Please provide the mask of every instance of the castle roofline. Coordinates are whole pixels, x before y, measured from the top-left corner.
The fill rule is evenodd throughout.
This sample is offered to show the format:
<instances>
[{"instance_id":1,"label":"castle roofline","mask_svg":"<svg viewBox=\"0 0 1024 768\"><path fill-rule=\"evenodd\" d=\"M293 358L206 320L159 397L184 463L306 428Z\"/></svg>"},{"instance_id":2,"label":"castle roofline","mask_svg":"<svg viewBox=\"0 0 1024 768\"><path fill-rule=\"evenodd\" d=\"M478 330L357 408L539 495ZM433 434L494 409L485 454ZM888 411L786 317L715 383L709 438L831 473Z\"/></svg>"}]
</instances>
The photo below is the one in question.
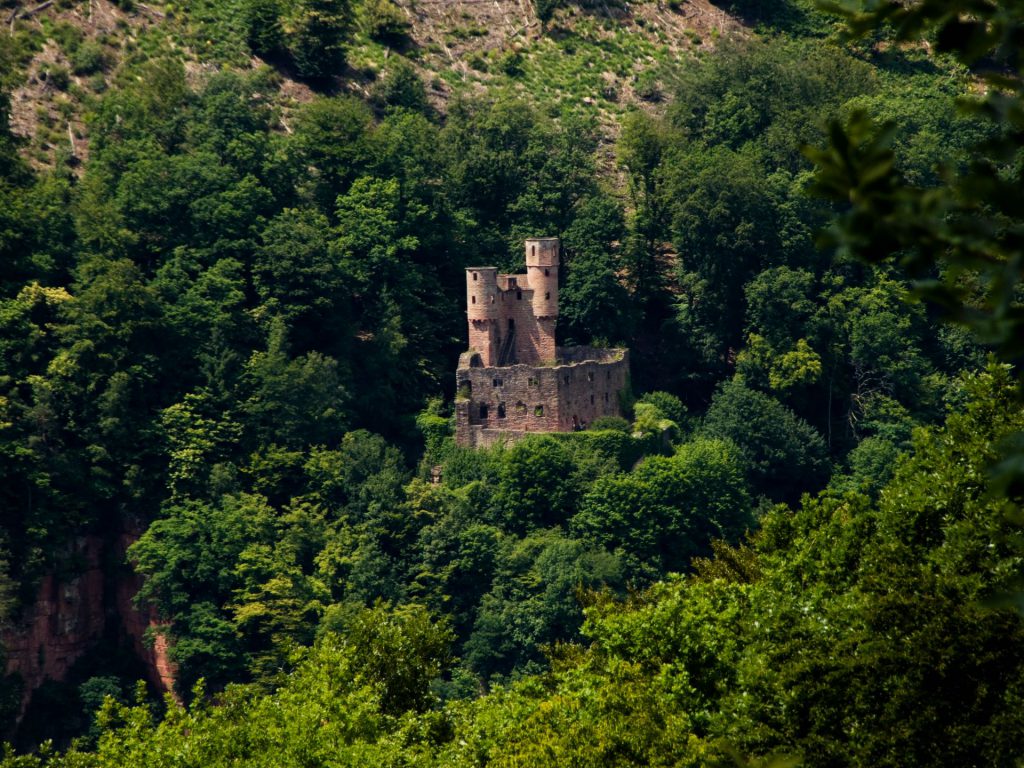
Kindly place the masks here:
<instances>
[{"instance_id":1,"label":"castle roofline","mask_svg":"<svg viewBox=\"0 0 1024 768\"><path fill-rule=\"evenodd\" d=\"M467 271L476 270L491 270L491 269L495 270L498 268L494 266L469 266L465 268Z\"/></svg>"}]
</instances>

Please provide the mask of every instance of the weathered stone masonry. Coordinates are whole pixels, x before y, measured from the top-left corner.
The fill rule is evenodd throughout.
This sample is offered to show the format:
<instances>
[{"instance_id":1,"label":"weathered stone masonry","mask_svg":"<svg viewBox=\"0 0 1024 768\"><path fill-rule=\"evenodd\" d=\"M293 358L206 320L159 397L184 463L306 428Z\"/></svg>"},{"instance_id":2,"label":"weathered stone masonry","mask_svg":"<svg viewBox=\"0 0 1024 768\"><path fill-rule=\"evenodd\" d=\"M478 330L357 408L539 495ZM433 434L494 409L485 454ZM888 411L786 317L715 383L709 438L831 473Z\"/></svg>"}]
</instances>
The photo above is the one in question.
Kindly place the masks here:
<instances>
[{"instance_id":1,"label":"weathered stone masonry","mask_svg":"<svg viewBox=\"0 0 1024 768\"><path fill-rule=\"evenodd\" d=\"M470 349L461 356L457 372L456 438L459 445L482 446L511 441L533 432L562 432L581 429L600 416L620 414L620 394L628 385L629 356L625 349L600 349L588 347L555 347L555 326L557 318L559 243L557 237L526 240L526 275L499 275L495 267L472 267L467 269L467 310Z\"/></svg>"}]
</instances>

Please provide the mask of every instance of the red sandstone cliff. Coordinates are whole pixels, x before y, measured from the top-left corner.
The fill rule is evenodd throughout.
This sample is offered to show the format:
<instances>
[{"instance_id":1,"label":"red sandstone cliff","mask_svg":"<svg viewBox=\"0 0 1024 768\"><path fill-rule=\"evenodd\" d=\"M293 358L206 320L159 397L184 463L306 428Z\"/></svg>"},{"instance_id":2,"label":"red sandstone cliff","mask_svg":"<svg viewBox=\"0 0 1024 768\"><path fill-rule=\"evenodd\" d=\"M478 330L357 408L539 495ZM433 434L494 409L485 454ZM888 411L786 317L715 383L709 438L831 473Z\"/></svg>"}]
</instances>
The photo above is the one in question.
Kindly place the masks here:
<instances>
[{"instance_id":1,"label":"red sandstone cliff","mask_svg":"<svg viewBox=\"0 0 1024 768\"><path fill-rule=\"evenodd\" d=\"M167 657L167 641L158 631L158 626L150 612L135 608L133 599L140 585L140 577L134 574L109 584L111 576L104 571L102 557L107 542L96 536L78 538L69 546L68 560L82 562L82 567L73 578L60 579L52 573L45 576L40 584L35 602L24 611L22 619L13 626L0 631L0 641L7 653L6 673L18 673L24 682L22 713L27 706L33 693L46 679L61 680L75 663L101 639L110 621L117 622L117 631L131 639L135 652L145 664L150 682L163 693L172 690L175 669ZM120 561L133 537L123 534L115 544ZM155 643L149 648L143 640L150 627L157 631Z\"/></svg>"}]
</instances>

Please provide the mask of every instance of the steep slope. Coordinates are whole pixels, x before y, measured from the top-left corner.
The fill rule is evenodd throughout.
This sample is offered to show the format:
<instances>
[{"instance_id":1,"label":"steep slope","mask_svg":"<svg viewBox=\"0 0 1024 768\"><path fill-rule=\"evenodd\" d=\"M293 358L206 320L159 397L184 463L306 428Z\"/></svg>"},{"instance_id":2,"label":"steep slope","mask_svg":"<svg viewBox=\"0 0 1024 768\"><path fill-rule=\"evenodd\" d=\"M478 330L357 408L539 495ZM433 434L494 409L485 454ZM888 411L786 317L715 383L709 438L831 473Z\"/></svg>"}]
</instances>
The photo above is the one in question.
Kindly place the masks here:
<instances>
[{"instance_id":1,"label":"steep slope","mask_svg":"<svg viewBox=\"0 0 1024 768\"><path fill-rule=\"evenodd\" d=\"M674 2L597 3L558 9L547 22L541 22L532 3L521 0L401 0L390 9L406 19L404 33L381 40L372 39L366 24L358 22L348 47L346 68L329 81L312 84L296 76L286 59L268 62L281 75L278 103L283 116L318 92L351 93L370 100L381 75L401 59L411 62L425 84L432 106L443 114L455 94L500 89L593 115L609 139L617 133L615 116L632 107L647 107L666 98L673 71L690 58L704 55L723 37L746 34L741 22L705 0ZM192 79L226 68L245 70L269 64L250 52L240 29L238 3L192 2L183 7L168 3L116 3L106 0L35 4L20 3L4 14L9 33L0 45L14 64L1 84L11 89L11 122L13 131L24 139L23 152L36 168L65 164L79 169L89 153L89 115L102 94L134 76L133 67L148 59L166 56L182 61Z\"/></svg>"}]
</instances>

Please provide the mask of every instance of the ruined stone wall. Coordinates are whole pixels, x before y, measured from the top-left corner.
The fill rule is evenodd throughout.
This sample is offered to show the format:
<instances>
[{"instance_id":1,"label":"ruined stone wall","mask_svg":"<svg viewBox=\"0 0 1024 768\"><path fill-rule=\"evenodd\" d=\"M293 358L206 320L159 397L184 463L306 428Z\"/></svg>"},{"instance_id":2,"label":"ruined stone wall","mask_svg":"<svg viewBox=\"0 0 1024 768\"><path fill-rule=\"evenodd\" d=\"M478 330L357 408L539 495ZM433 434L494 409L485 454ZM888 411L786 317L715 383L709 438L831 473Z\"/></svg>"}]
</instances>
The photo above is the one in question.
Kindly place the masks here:
<instances>
[{"instance_id":1,"label":"ruined stone wall","mask_svg":"<svg viewBox=\"0 0 1024 768\"><path fill-rule=\"evenodd\" d=\"M628 356L623 350L620 358L606 361L590 360L557 367L561 377L559 389L558 411L559 415L559 431L568 431L585 427L599 417L622 415L619 395L628 385Z\"/></svg>"},{"instance_id":2,"label":"ruined stone wall","mask_svg":"<svg viewBox=\"0 0 1024 768\"><path fill-rule=\"evenodd\" d=\"M479 446L508 441L530 433L568 431L582 428L600 416L621 414L619 394L628 384L628 355L625 350L591 350L595 356L605 358L559 365L545 366L469 367L469 354L461 358L457 378L459 394L456 404L456 440L460 445Z\"/></svg>"}]
</instances>

